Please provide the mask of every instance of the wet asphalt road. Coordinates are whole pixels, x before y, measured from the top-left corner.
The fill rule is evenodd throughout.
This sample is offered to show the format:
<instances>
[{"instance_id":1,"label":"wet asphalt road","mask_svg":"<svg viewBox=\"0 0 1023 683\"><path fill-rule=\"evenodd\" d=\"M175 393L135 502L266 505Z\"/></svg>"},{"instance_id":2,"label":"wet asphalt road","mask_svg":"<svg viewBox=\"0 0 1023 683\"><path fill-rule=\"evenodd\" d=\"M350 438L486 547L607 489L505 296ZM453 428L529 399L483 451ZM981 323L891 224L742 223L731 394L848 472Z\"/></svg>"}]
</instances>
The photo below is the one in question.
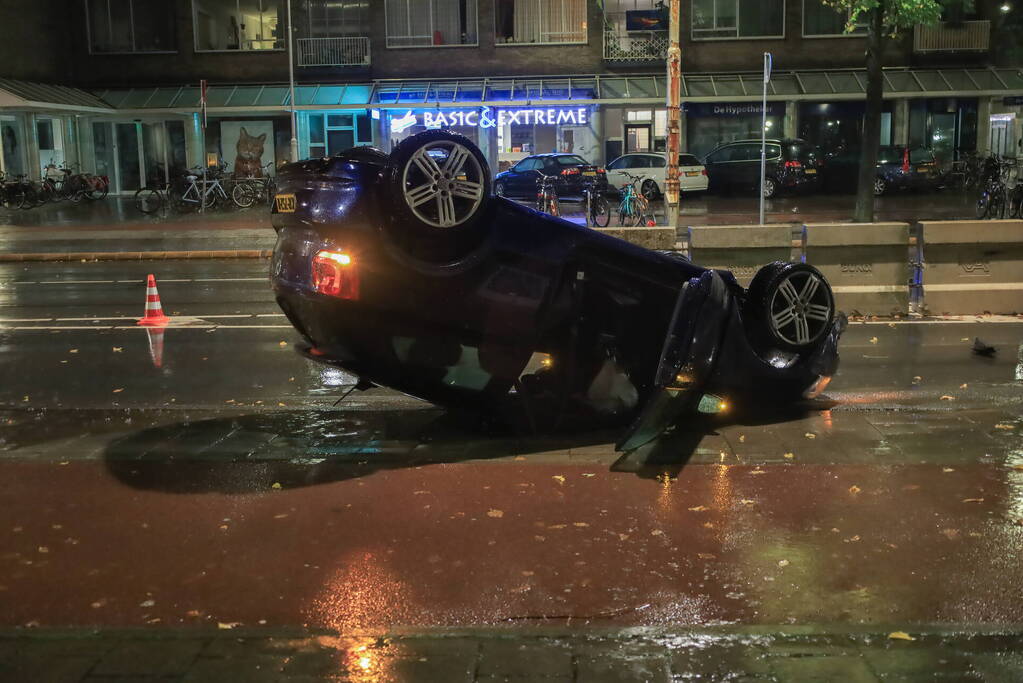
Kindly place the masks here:
<instances>
[{"instance_id":1,"label":"wet asphalt road","mask_svg":"<svg viewBox=\"0 0 1023 683\"><path fill-rule=\"evenodd\" d=\"M358 394L333 407L353 378L306 363L290 349L296 337L271 300L263 261L4 265L0 275L0 626L169 626L229 623L367 630L401 626L783 624L942 624L964 626L1023 623L1023 345L1023 321L854 322L842 342L842 367L821 405L804 414L752 421L692 424L652 447L623 458L612 451L613 433L599 432L553 437L488 436L451 422L438 410L382 389ZM160 341L133 325L143 306L145 274L156 272L165 310L187 326L169 328ZM968 351L975 335L1000 349L994 359L981 359Z\"/></svg>"}]
</instances>

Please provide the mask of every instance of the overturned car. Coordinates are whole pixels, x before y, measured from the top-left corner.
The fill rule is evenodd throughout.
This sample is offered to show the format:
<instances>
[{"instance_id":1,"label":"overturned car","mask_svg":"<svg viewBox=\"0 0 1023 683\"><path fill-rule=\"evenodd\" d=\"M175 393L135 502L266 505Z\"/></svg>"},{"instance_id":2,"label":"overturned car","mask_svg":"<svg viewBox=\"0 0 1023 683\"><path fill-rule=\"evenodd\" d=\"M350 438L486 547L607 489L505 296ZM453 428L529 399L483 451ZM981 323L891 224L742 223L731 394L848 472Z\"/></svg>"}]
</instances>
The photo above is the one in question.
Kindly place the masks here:
<instances>
[{"instance_id":1,"label":"overturned car","mask_svg":"<svg viewBox=\"0 0 1023 683\"><path fill-rule=\"evenodd\" d=\"M431 130L407 138L389 155L372 148L355 148L334 157L293 163L280 171L272 218L278 235L270 274L278 304L306 342L299 350L310 359L342 368L360 377L359 387L385 386L443 406L494 415L517 416L536 430L618 420L625 428L617 448L628 451L646 443L688 414L795 401L819 394L835 371L844 317L835 313L832 291L820 272L806 264L777 262L764 266L745 290L729 272L701 268L678 254L650 251L492 195L490 171L484 157L470 139L442 130Z\"/></svg>"}]
</instances>

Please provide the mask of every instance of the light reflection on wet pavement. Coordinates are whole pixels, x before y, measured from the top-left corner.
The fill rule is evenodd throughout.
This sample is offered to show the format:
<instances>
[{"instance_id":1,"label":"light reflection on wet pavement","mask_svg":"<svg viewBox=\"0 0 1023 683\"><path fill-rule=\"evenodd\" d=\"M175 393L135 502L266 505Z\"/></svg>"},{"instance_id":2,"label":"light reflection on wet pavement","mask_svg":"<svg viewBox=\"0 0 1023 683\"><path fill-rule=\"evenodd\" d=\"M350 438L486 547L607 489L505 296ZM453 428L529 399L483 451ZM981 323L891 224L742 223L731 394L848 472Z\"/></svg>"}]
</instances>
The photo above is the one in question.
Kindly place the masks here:
<instances>
[{"instance_id":1,"label":"light reflection on wet pavement","mask_svg":"<svg viewBox=\"0 0 1023 683\"><path fill-rule=\"evenodd\" d=\"M1023 618L1023 460L1021 323L853 324L843 341L843 366L825 401L806 413L740 423L691 423L653 447L624 458L612 451L613 432L540 437L480 434L417 402L377 389L332 406L351 380L309 365L290 351L293 333L253 318L250 328L168 329L162 368L154 367L144 332L132 329L44 329L0 332L0 618L4 625L304 625L348 630L396 627L563 624L593 626L747 624L1018 624ZM11 319L40 302L55 319L136 312L122 286L59 286L58 293L9 289L0 316ZM274 312L250 282L184 283L169 291L185 316L237 309L252 316ZM968 351L974 335L1000 348L994 360L975 357ZM61 293L74 297L56 311Z\"/></svg>"}]
</instances>

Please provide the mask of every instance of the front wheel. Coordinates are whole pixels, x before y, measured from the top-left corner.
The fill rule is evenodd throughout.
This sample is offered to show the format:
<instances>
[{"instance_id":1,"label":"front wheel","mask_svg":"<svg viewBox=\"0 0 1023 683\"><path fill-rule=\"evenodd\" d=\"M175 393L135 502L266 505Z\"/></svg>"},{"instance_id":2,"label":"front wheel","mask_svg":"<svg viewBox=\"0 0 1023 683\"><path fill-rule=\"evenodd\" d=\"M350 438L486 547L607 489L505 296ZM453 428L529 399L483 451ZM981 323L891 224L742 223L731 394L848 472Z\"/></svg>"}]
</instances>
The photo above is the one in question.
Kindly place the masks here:
<instances>
[{"instance_id":1,"label":"front wheel","mask_svg":"<svg viewBox=\"0 0 1023 683\"><path fill-rule=\"evenodd\" d=\"M775 197L778 190L776 181L773 178L767 177L764 179L763 190L763 197L769 199Z\"/></svg>"},{"instance_id":2,"label":"front wheel","mask_svg":"<svg viewBox=\"0 0 1023 683\"><path fill-rule=\"evenodd\" d=\"M642 183L641 190L643 196L650 200L655 199L660 193L658 186L653 180L647 180Z\"/></svg>"},{"instance_id":3,"label":"front wheel","mask_svg":"<svg viewBox=\"0 0 1023 683\"><path fill-rule=\"evenodd\" d=\"M135 205L138 210L143 213L149 215L153 214L159 211L163 204L163 198L160 192L154 189L148 188L144 188L137 191L135 195Z\"/></svg>"},{"instance_id":4,"label":"front wheel","mask_svg":"<svg viewBox=\"0 0 1023 683\"><path fill-rule=\"evenodd\" d=\"M241 182L235 184L231 192L231 197L236 206L243 209L250 208L255 202L257 194L251 183Z\"/></svg>"},{"instance_id":5,"label":"front wheel","mask_svg":"<svg viewBox=\"0 0 1023 683\"><path fill-rule=\"evenodd\" d=\"M607 227L610 221L610 210L607 200L602 196L598 194L592 199L591 210L591 219L594 225L598 227Z\"/></svg>"},{"instance_id":6,"label":"front wheel","mask_svg":"<svg viewBox=\"0 0 1023 683\"><path fill-rule=\"evenodd\" d=\"M888 189L888 185L886 180L881 177L876 177L874 183L874 188L873 190L874 196L878 197L884 195Z\"/></svg>"},{"instance_id":7,"label":"front wheel","mask_svg":"<svg viewBox=\"0 0 1023 683\"><path fill-rule=\"evenodd\" d=\"M985 191L977 201L975 207L975 214L978 219L985 219L989 216L991 208L991 196L989 192Z\"/></svg>"},{"instance_id":8,"label":"front wheel","mask_svg":"<svg viewBox=\"0 0 1023 683\"><path fill-rule=\"evenodd\" d=\"M815 267L802 263L775 262L760 269L750 284L743 310L747 322L747 329L755 343L768 347L798 352L809 351L828 332L835 312L834 296L830 287L821 273Z\"/></svg>"},{"instance_id":9,"label":"front wheel","mask_svg":"<svg viewBox=\"0 0 1023 683\"><path fill-rule=\"evenodd\" d=\"M991 196L990 205L989 217L996 220L1004 218L1006 206L1006 198L1004 192L996 192Z\"/></svg>"}]
</instances>

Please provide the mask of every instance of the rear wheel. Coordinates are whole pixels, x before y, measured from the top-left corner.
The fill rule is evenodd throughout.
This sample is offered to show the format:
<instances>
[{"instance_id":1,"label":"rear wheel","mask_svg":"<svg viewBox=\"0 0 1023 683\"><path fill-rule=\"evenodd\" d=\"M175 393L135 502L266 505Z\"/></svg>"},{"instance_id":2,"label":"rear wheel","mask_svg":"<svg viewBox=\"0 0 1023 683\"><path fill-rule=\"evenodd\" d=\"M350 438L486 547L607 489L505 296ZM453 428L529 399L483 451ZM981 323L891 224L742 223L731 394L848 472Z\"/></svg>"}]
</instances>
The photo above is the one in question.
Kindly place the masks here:
<instances>
[{"instance_id":1,"label":"rear wheel","mask_svg":"<svg viewBox=\"0 0 1023 683\"><path fill-rule=\"evenodd\" d=\"M591 219L594 225L598 227L607 227L610 221L610 210L607 200L601 195L597 194L591 200Z\"/></svg>"},{"instance_id":2,"label":"rear wheel","mask_svg":"<svg viewBox=\"0 0 1023 683\"><path fill-rule=\"evenodd\" d=\"M988 191L984 191L981 196L977 201L975 207L975 214L978 219L985 219L989 216L991 208L991 196Z\"/></svg>"},{"instance_id":3,"label":"rear wheel","mask_svg":"<svg viewBox=\"0 0 1023 683\"><path fill-rule=\"evenodd\" d=\"M875 196L881 196L885 194L888 189L888 185L886 180L882 177L879 176L875 178L873 192Z\"/></svg>"},{"instance_id":4,"label":"rear wheel","mask_svg":"<svg viewBox=\"0 0 1023 683\"><path fill-rule=\"evenodd\" d=\"M772 198L776 195L778 190L777 183L772 177L765 177L763 187L763 196L766 198Z\"/></svg>"},{"instance_id":5,"label":"rear wheel","mask_svg":"<svg viewBox=\"0 0 1023 683\"><path fill-rule=\"evenodd\" d=\"M252 183L242 181L235 184L232 189L231 193L232 201L240 208L250 208L256 201L258 192Z\"/></svg>"},{"instance_id":6,"label":"rear wheel","mask_svg":"<svg viewBox=\"0 0 1023 683\"><path fill-rule=\"evenodd\" d=\"M750 284L743 312L749 323L747 328L757 342L768 347L800 352L809 351L827 333L834 315L834 300L832 290L821 273L811 265L799 263L774 262L760 269Z\"/></svg>"},{"instance_id":7,"label":"rear wheel","mask_svg":"<svg viewBox=\"0 0 1023 683\"><path fill-rule=\"evenodd\" d=\"M492 181L486 160L473 142L464 136L442 130L431 130L409 137L397 146L391 154L394 170L392 178L392 194L385 213L391 215L390 232L400 247L414 257L432 262L449 262L463 257L479 246L486 232L486 226L481 219L488 209Z\"/></svg>"},{"instance_id":8,"label":"rear wheel","mask_svg":"<svg viewBox=\"0 0 1023 683\"><path fill-rule=\"evenodd\" d=\"M647 180L642 183L641 190L642 194L649 200L653 200L660 195L660 191L655 181L651 180Z\"/></svg>"}]
</instances>

